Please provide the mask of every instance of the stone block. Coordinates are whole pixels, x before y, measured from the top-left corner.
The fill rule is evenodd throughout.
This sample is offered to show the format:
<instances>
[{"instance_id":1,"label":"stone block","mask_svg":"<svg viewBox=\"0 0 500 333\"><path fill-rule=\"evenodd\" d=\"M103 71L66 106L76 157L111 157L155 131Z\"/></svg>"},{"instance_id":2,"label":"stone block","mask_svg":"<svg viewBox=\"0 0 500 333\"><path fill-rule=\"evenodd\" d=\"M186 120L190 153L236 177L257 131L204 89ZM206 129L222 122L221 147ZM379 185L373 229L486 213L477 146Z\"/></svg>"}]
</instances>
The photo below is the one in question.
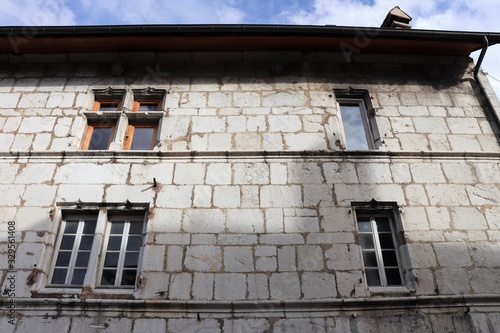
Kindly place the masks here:
<instances>
[{"instance_id":1,"label":"stone block","mask_svg":"<svg viewBox=\"0 0 500 333\"><path fill-rule=\"evenodd\" d=\"M240 186L215 186L213 194L213 206L221 208L235 208L240 207L241 203L240 192Z\"/></svg>"},{"instance_id":2,"label":"stone block","mask_svg":"<svg viewBox=\"0 0 500 333\"><path fill-rule=\"evenodd\" d=\"M487 224L484 215L477 208L473 207L451 207L450 210L452 220L452 224L455 230L483 230L487 229Z\"/></svg>"},{"instance_id":3,"label":"stone block","mask_svg":"<svg viewBox=\"0 0 500 333\"><path fill-rule=\"evenodd\" d=\"M271 297L274 300L296 300L300 298L301 294L301 288L298 275L297 273L273 273L269 280L270 285Z\"/></svg>"},{"instance_id":4,"label":"stone block","mask_svg":"<svg viewBox=\"0 0 500 333\"><path fill-rule=\"evenodd\" d=\"M264 233L264 216L263 212L259 209L227 209L226 227L229 232L244 233Z\"/></svg>"},{"instance_id":5,"label":"stone block","mask_svg":"<svg viewBox=\"0 0 500 333\"><path fill-rule=\"evenodd\" d=\"M24 206L31 206L46 207L50 206L54 203L55 195L57 190L57 186L41 184L39 185L28 185L25 192L23 196Z\"/></svg>"},{"instance_id":6,"label":"stone block","mask_svg":"<svg viewBox=\"0 0 500 333\"><path fill-rule=\"evenodd\" d=\"M222 333L219 321L215 319L205 319L200 320L194 319L168 319L168 333L187 333L192 332L215 333Z\"/></svg>"},{"instance_id":7,"label":"stone block","mask_svg":"<svg viewBox=\"0 0 500 333\"><path fill-rule=\"evenodd\" d=\"M261 186L260 198L261 206L264 207L302 207L302 194L301 187L297 185L293 185L291 186Z\"/></svg>"},{"instance_id":8,"label":"stone block","mask_svg":"<svg viewBox=\"0 0 500 333\"><path fill-rule=\"evenodd\" d=\"M310 272L304 272L302 275L302 290L304 299L316 299L335 298L337 295L336 282L334 274L330 273Z\"/></svg>"},{"instance_id":9,"label":"stone block","mask_svg":"<svg viewBox=\"0 0 500 333\"><path fill-rule=\"evenodd\" d=\"M478 243L469 245L469 251L473 262L476 267L500 267L500 257L498 254L500 250L500 242L491 242L489 243Z\"/></svg>"},{"instance_id":10,"label":"stone block","mask_svg":"<svg viewBox=\"0 0 500 333\"><path fill-rule=\"evenodd\" d=\"M264 163L233 163L234 184L269 184L269 166Z\"/></svg>"},{"instance_id":11,"label":"stone block","mask_svg":"<svg viewBox=\"0 0 500 333\"><path fill-rule=\"evenodd\" d=\"M169 299L174 300L187 300L191 298L190 294L191 292L192 277L190 273L175 273L170 275L169 295Z\"/></svg>"},{"instance_id":12,"label":"stone block","mask_svg":"<svg viewBox=\"0 0 500 333\"><path fill-rule=\"evenodd\" d=\"M246 295L246 278L244 274L215 274L215 291L214 300L244 300Z\"/></svg>"},{"instance_id":13,"label":"stone block","mask_svg":"<svg viewBox=\"0 0 500 333\"><path fill-rule=\"evenodd\" d=\"M320 271L324 269L324 261L323 252L322 248L318 245L301 245L297 247L297 262L298 270L303 271Z\"/></svg>"},{"instance_id":14,"label":"stone block","mask_svg":"<svg viewBox=\"0 0 500 333\"><path fill-rule=\"evenodd\" d=\"M227 119L227 132L234 133L245 132L246 130L246 117L244 116L228 116ZM227 111L226 113L223 114L227 114Z\"/></svg>"},{"instance_id":15,"label":"stone block","mask_svg":"<svg viewBox=\"0 0 500 333\"><path fill-rule=\"evenodd\" d=\"M362 282L365 278L360 270L352 272L341 272L337 271L336 276L337 288L339 296L347 298L354 297L359 297L368 296L368 292L364 286L365 282Z\"/></svg>"},{"instance_id":16,"label":"stone block","mask_svg":"<svg viewBox=\"0 0 500 333\"><path fill-rule=\"evenodd\" d=\"M164 271L165 267L165 245L146 245L143 249L143 256L142 265L141 269L145 271Z\"/></svg>"},{"instance_id":17,"label":"stone block","mask_svg":"<svg viewBox=\"0 0 500 333\"><path fill-rule=\"evenodd\" d=\"M323 173L327 182L335 184L339 183L346 184L354 184L359 183L357 174L356 173L356 165L352 163L345 162L339 163L332 163L328 162L322 164Z\"/></svg>"},{"instance_id":18,"label":"stone block","mask_svg":"<svg viewBox=\"0 0 500 333\"><path fill-rule=\"evenodd\" d=\"M415 128L413 124L412 119L411 117L401 117L399 118L390 118L390 123L394 133L415 133Z\"/></svg>"},{"instance_id":19,"label":"stone block","mask_svg":"<svg viewBox=\"0 0 500 333\"><path fill-rule=\"evenodd\" d=\"M411 163L410 167L413 178L416 183L429 183L433 184L440 183L445 183L446 179L441 169L440 164L434 163Z\"/></svg>"},{"instance_id":20,"label":"stone block","mask_svg":"<svg viewBox=\"0 0 500 333\"><path fill-rule=\"evenodd\" d=\"M232 146L232 137L230 134L222 133L217 133L213 134L208 134L208 150L215 151L227 151L231 150Z\"/></svg>"},{"instance_id":21,"label":"stone block","mask_svg":"<svg viewBox=\"0 0 500 333\"><path fill-rule=\"evenodd\" d=\"M431 244L419 243L412 243L408 245L409 251L411 259L411 264L413 268L427 268L436 267L437 262L436 261L436 257L433 248Z\"/></svg>"},{"instance_id":22,"label":"stone block","mask_svg":"<svg viewBox=\"0 0 500 333\"><path fill-rule=\"evenodd\" d=\"M274 208L264 209L265 216L266 232L269 233L282 233L284 230L283 220L284 221L283 211L282 209Z\"/></svg>"},{"instance_id":23,"label":"stone block","mask_svg":"<svg viewBox=\"0 0 500 333\"><path fill-rule=\"evenodd\" d=\"M296 271L297 269L296 258L296 250L295 246L281 246L283 247L278 247L278 268L280 272L291 271Z\"/></svg>"},{"instance_id":24,"label":"stone block","mask_svg":"<svg viewBox=\"0 0 500 333\"><path fill-rule=\"evenodd\" d=\"M198 300L212 300L214 295L213 296L214 280L214 274L208 273L193 273L193 280L192 293L193 299Z\"/></svg>"},{"instance_id":25,"label":"stone block","mask_svg":"<svg viewBox=\"0 0 500 333\"><path fill-rule=\"evenodd\" d=\"M23 94L18 104L18 108L44 108L46 105L49 95L48 93L38 93L34 94Z\"/></svg>"},{"instance_id":26,"label":"stone block","mask_svg":"<svg viewBox=\"0 0 500 333\"><path fill-rule=\"evenodd\" d=\"M162 187L162 191L158 194L157 201L157 206L161 208L187 208L192 207L192 200L193 186L180 186L168 185Z\"/></svg>"},{"instance_id":27,"label":"stone block","mask_svg":"<svg viewBox=\"0 0 500 333\"><path fill-rule=\"evenodd\" d=\"M271 327L269 322L265 319L231 319L224 321L223 331L226 332L251 333L263 333L270 332Z\"/></svg>"},{"instance_id":28,"label":"stone block","mask_svg":"<svg viewBox=\"0 0 500 333\"><path fill-rule=\"evenodd\" d=\"M434 247L438 261L439 265L442 267L463 267L470 266L471 262L467 246L467 244L456 242L449 242L445 243L434 243Z\"/></svg>"},{"instance_id":29,"label":"stone block","mask_svg":"<svg viewBox=\"0 0 500 333\"><path fill-rule=\"evenodd\" d=\"M209 272L220 271L222 267L222 252L220 247L216 246L205 246L201 245L199 246L192 246L188 247L185 256L184 267L195 272Z\"/></svg>"},{"instance_id":30,"label":"stone block","mask_svg":"<svg viewBox=\"0 0 500 333\"><path fill-rule=\"evenodd\" d=\"M207 172L205 182L206 184L217 185L231 184L231 165L228 163L210 163L207 167Z\"/></svg>"},{"instance_id":31,"label":"stone block","mask_svg":"<svg viewBox=\"0 0 500 333\"><path fill-rule=\"evenodd\" d=\"M429 185L425 185L428 195L431 206L468 206L470 203L468 198L467 193L463 185L432 184L427 184Z\"/></svg>"},{"instance_id":32,"label":"stone block","mask_svg":"<svg viewBox=\"0 0 500 333\"><path fill-rule=\"evenodd\" d=\"M212 187L210 186L194 186L194 193L193 204L194 208L208 208L212 206Z\"/></svg>"},{"instance_id":33,"label":"stone block","mask_svg":"<svg viewBox=\"0 0 500 333\"><path fill-rule=\"evenodd\" d=\"M252 251L252 247L248 246L229 246L224 248L224 272L250 272L254 271L254 263Z\"/></svg>"},{"instance_id":34,"label":"stone block","mask_svg":"<svg viewBox=\"0 0 500 333\"><path fill-rule=\"evenodd\" d=\"M292 233L313 232L319 232L319 219L316 217L310 217L293 216L289 217L284 217L284 228L286 233Z\"/></svg>"},{"instance_id":35,"label":"stone block","mask_svg":"<svg viewBox=\"0 0 500 333\"><path fill-rule=\"evenodd\" d=\"M164 319L148 318L145 318L141 319L135 319L134 322L134 328L133 333L141 333L151 331L149 332L162 333L167 333L166 328L166 320Z\"/></svg>"},{"instance_id":36,"label":"stone block","mask_svg":"<svg viewBox=\"0 0 500 333\"><path fill-rule=\"evenodd\" d=\"M481 147L475 135L462 134L464 135L449 135L448 138L453 151L460 151L473 152L482 151Z\"/></svg>"},{"instance_id":37,"label":"stone block","mask_svg":"<svg viewBox=\"0 0 500 333\"><path fill-rule=\"evenodd\" d=\"M285 143L289 150L328 150L327 141L324 133L298 133L296 134L283 134Z\"/></svg>"},{"instance_id":38,"label":"stone block","mask_svg":"<svg viewBox=\"0 0 500 333\"><path fill-rule=\"evenodd\" d=\"M246 108L251 107L255 108L256 107L260 107L261 105L261 98L259 93L255 92L233 92L233 106L238 107L244 107Z\"/></svg>"},{"instance_id":39,"label":"stone block","mask_svg":"<svg viewBox=\"0 0 500 333\"><path fill-rule=\"evenodd\" d=\"M361 254L359 250L359 246L354 244L337 244L333 243L331 248L325 251L325 255L327 268L337 271L354 271L358 270L362 267L361 260Z\"/></svg>"},{"instance_id":40,"label":"stone block","mask_svg":"<svg viewBox=\"0 0 500 333\"><path fill-rule=\"evenodd\" d=\"M257 244L257 239L258 241L257 235L247 234L222 234L218 235L218 244L221 245L253 245Z\"/></svg>"},{"instance_id":41,"label":"stone block","mask_svg":"<svg viewBox=\"0 0 500 333\"><path fill-rule=\"evenodd\" d=\"M279 185L280 184L286 184L287 182L287 164L281 163L271 163L270 166L270 183Z\"/></svg>"},{"instance_id":42,"label":"stone block","mask_svg":"<svg viewBox=\"0 0 500 333\"><path fill-rule=\"evenodd\" d=\"M439 293L441 294L448 295L446 294L459 295L466 294L470 293L471 289L469 278L465 269L461 268L444 268L436 270L435 274L437 286L439 289Z\"/></svg>"},{"instance_id":43,"label":"stone block","mask_svg":"<svg viewBox=\"0 0 500 333\"><path fill-rule=\"evenodd\" d=\"M296 115L277 115L268 117L269 127L269 132L299 132L302 128L302 123L300 118Z\"/></svg>"},{"instance_id":44,"label":"stone block","mask_svg":"<svg viewBox=\"0 0 500 333\"><path fill-rule=\"evenodd\" d=\"M8 134L0 133L0 151L9 151L12 144L16 136L13 134Z\"/></svg>"},{"instance_id":45,"label":"stone block","mask_svg":"<svg viewBox=\"0 0 500 333\"><path fill-rule=\"evenodd\" d=\"M500 190L495 184L487 185L479 184L474 186L470 185L467 185L466 188L471 204L475 206L490 205L498 205L500 202Z\"/></svg>"},{"instance_id":46,"label":"stone block","mask_svg":"<svg viewBox=\"0 0 500 333\"><path fill-rule=\"evenodd\" d=\"M179 185L188 184L203 184L205 175L205 165L197 163L178 163L175 165L174 178L174 184L181 184Z\"/></svg>"},{"instance_id":47,"label":"stone block","mask_svg":"<svg viewBox=\"0 0 500 333\"><path fill-rule=\"evenodd\" d=\"M334 206L332 190L332 185L318 184L312 185L303 185L304 201L304 207L313 207L322 206L320 207L329 206Z\"/></svg>"},{"instance_id":48,"label":"stone block","mask_svg":"<svg viewBox=\"0 0 500 333\"><path fill-rule=\"evenodd\" d=\"M475 118L466 118L460 117L462 118L447 118L447 122L452 134L481 134L482 132L478 122Z\"/></svg>"},{"instance_id":49,"label":"stone block","mask_svg":"<svg viewBox=\"0 0 500 333\"><path fill-rule=\"evenodd\" d=\"M365 183L369 184L378 183L393 183L392 179L389 164L385 163L357 163L356 168L360 183Z\"/></svg>"},{"instance_id":50,"label":"stone block","mask_svg":"<svg viewBox=\"0 0 500 333\"><path fill-rule=\"evenodd\" d=\"M20 97L21 97L21 93L2 93L0 96L2 103L1 107L6 109L9 108L16 108L17 105ZM5 83L6 81L7 80L3 80L0 82Z\"/></svg>"},{"instance_id":51,"label":"stone block","mask_svg":"<svg viewBox=\"0 0 500 333\"><path fill-rule=\"evenodd\" d=\"M218 209L187 209L184 211L183 222L183 229L188 232L197 233L220 233L224 232L225 226L225 221L224 212Z\"/></svg>"},{"instance_id":52,"label":"stone block","mask_svg":"<svg viewBox=\"0 0 500 333\"><path fill-rule=\"evenodd\" d=\"M257 186L242 186L240 187L241 191L241 207L248 208L256 208L260 207L259 198L259 187Z\"/></svg>"},{"instance_id":53,"label":"stone block","mask_svg":"<svg viewBox=\"0 0 500 333\"><path fill-rule=\"evenodd\" d=\"M446 134L450 132L444 117L413 117L412 120L415 127L415 132L419 133Z\"/></svg>"},{"instance_id":54,"label":"stone block","mask_svg":"<svg viewBox=\"0 0 500 333\"><path fill-rule=\"evenodd\" d=\"M224 132L226 129L226 117L217 117L201 116L199 117L193 117L192 122L192 133L203 133Z\"/></svg>"},{"instance_id":55,"label":"stone block","mask_svg":"<svg viewBox=\"0 0 500 333\"><path fill-rule=\"evenodd\" d=\"M183 251L183 247L181 246L168 246L167 249L166 264L166 268L168 272L171 272L182 271ZM174 275L171 275L171 279L173 279Z\"/></svg>"},{"instance_id":56,"label":"stone block","mask_svg":"<svg viewBox=\"0 0 500 333\"><path fill-rule=\"evenodd\" d=\"M130 171L130 183L135 184L153 184L153 178L155 178L157 182L163 185L172 184L173 166L175 166L171 163L156 163L154 164L132 164Z\"/></svg>"},{"instance_id":57,"label":"stone block","mask_svg":"<svg viewBox=\"0 0 500 333\"><path fill-rule=\"evenodd\" d=\"M267 126L266 117L262 116L258 115L260 116L248 116L247 118L246 127L247 131L252 132L262 132L267 131Z\"/></svg>"}]
</instances>

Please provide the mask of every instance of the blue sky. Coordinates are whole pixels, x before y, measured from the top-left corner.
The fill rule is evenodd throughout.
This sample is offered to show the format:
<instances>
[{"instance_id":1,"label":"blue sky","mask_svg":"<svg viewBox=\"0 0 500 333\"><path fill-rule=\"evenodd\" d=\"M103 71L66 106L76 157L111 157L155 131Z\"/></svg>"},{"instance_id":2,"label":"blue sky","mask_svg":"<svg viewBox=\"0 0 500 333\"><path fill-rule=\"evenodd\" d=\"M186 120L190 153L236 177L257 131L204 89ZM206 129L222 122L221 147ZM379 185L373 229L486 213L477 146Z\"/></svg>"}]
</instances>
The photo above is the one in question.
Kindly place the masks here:
<instances>
[{"instance_id":1,"label":"blue sky","mask_svg":"<svg viewBox=\"0 0 500 333\"><path fill-rule=\"evenodd\" d=\"M413 18L412 27L420 29L468 31L500 31L498 15L500 11L500 0L484 0L480 2L465 0L392 0L140 0L2 0L1 4L0 21L3 26L85 25L94 24L105 25L128 24L225 24L296 24L364 26L379 26L390 9L397 5ZM489 49L482 68L492 76L500 79L500 46L494 46ZM500 82L489 79L499 95L500 93Z\"/></svg>"}]
</instances>

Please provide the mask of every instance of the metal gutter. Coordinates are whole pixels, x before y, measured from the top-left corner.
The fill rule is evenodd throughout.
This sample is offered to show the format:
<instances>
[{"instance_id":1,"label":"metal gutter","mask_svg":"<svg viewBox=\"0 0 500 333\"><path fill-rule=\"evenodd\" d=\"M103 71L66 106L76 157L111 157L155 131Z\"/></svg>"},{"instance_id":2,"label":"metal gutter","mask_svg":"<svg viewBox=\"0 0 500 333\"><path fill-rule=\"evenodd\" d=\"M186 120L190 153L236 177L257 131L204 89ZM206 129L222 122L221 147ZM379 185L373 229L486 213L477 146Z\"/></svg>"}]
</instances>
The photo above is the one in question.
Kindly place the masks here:
<instances>
[{"instance_id":1,"label":"metal gutter","mask_svg":"<svg viewBox=\"0 0 500 333\"><path fill-rule=\"evenodd\" d=\"M328 25L323 26L311 25L231 25L224 24L220 25L112 25L102 26L98 25L90 26L53 26L31 27L20 26L0 27L0 37L24 36L31 38L54 37L54 36L65 37L119 36L124 37L135 35L164 35L187 36L191 35L212 36L256 36L336 36L341 37L352 36L352 37L365 35L369 38L412 39L417 39L451 41L460 41L466 43L477 42L478 37L487 36L491 45L500 43L500 33L488 32L473 32L409 29L334 26Z\"/></svg>"},{"instance_id":2,"label":"metal gutter","mask_svg":"<svg viewBox=\"0 0 500 333\"><path fill-rule=\"evenodd\" d=\"M487 104L486 110L491 117L497 128L497 134L496 132L497 139L500 144L500 118L498 113L492 100L487 93L485 87L479 78L479 74L480 68L487 50L490 44L487 36L483 36L483 47L482 49L473 73L475 82L478 84L480 93L484 98Z\"/></svg>"}]
</instances>

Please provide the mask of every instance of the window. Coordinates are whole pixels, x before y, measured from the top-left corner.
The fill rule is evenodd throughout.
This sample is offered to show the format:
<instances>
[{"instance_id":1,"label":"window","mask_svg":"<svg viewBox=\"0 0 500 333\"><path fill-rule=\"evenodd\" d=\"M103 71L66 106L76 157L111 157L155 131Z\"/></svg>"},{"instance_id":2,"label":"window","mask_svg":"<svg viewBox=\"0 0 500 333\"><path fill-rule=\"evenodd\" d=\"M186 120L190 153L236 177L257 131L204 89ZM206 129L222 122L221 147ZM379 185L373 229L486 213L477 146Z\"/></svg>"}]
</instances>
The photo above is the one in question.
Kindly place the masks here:
<instances>
[{"instance_id":1,"label":"window","mask_svg":"<svg viewBox=\"0 0 500 333\"><path fill-rule=\"evenodd\" d=\"M124 150L151 150L156 144L157 139L158 123L150 122L139 122L135 121L133 122L129 122L127 133L125 139Z\"/></svg>"},{"instance_id":2,"label":"window","mask_svg":"<svg viewBox=\"0 0 500 333\"><path fill-rule=\"evenodd\" d=\"M365 275L368 287L385 287L404 286L405 282L404 273L405 273L402 259L404 253L403 249L404 241L400 233L398 233L398 217L395 205L390 205L382 204L373 200L367 205L358 205L355 209L356 219Z\"/></svg>"},{"instance_id":3,"label":"window","mask_svg":"<svg viewBox=\"0 0 500 333\"><path fill-rule=\"evenodd\" d=\"M381 140L375 120L374 110L372 106L370 97L366 90L359 90L350 88L348 89L338 89L334 90L339 108L342 126L343 126L344 148L352 150L370 150L377 149L381 145Z\"/></svg>"},{"instance_id":4,"label":"window","mask_svg":"<svg viewBox=\"0 0 500 333\"><path fill-rule=\"evenodd\" d=\"M71 212L63 215L60 232L56 246L57 250L48 286L55 287L79 287L90 284L95 281L97 287L110 288L134 288L138 274L145 230L145 210L125 212L101 210L101 214L97 211L82 213ZM105 234L102 239L98 234ZM98 253L102 248L102 256ZM100 257L101 263L97 262Z\"/></svg>"},{"instance_id":5,"label":"window","mask_svg":"<svg viewBox=\"0 0 500 333\"><path fill-rule=\"evenodd\" d=\"M157 89L149 87L144 89L133 89L133 106L132 102L132 96L128 94L126 89L116 89L110 87L106 88L93 90L95 100L92 112L83 113L87 120L86 127L81 129L82 137L81 150L105 150L109 149L140 150L152 150L157 146L160 123L164 114L162 110L166 93L166 89Z\"/></svg>"},{"instance_id":6,"label":"window","mask_svg":"<svg viewBox=\"0 0 500 333\"><path fill-rule=\"evenodd\" d=\"M115 123L108 119L103 119L102 121L98 122L94 120L89 120L83 141L82 146L82 150L105 150L109 149L109 147L114 137L115 129Z\"/></svg>"}]
</instances>

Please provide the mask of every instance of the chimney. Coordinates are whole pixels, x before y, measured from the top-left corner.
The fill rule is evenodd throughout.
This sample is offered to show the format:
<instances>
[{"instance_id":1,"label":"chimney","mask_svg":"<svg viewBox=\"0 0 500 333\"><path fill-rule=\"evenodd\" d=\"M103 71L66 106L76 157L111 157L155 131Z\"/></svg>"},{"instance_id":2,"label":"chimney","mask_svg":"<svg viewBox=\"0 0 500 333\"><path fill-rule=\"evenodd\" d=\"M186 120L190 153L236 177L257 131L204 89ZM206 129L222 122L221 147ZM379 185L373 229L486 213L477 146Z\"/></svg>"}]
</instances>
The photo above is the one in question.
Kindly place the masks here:
<instances>
[{"instance_id":1,"label":"chimney","mask_svg":"<svg viewBox=\"0 0 500 333\"><path fill-rule=\"evenodd\" d=\"M410 29L411 27L409 23L412 19L410 16L403 11L397 6L396 6L390 10L383 22L381 26L382 27L398 28L405 29Z\"/></svg>"}]
</instances>

